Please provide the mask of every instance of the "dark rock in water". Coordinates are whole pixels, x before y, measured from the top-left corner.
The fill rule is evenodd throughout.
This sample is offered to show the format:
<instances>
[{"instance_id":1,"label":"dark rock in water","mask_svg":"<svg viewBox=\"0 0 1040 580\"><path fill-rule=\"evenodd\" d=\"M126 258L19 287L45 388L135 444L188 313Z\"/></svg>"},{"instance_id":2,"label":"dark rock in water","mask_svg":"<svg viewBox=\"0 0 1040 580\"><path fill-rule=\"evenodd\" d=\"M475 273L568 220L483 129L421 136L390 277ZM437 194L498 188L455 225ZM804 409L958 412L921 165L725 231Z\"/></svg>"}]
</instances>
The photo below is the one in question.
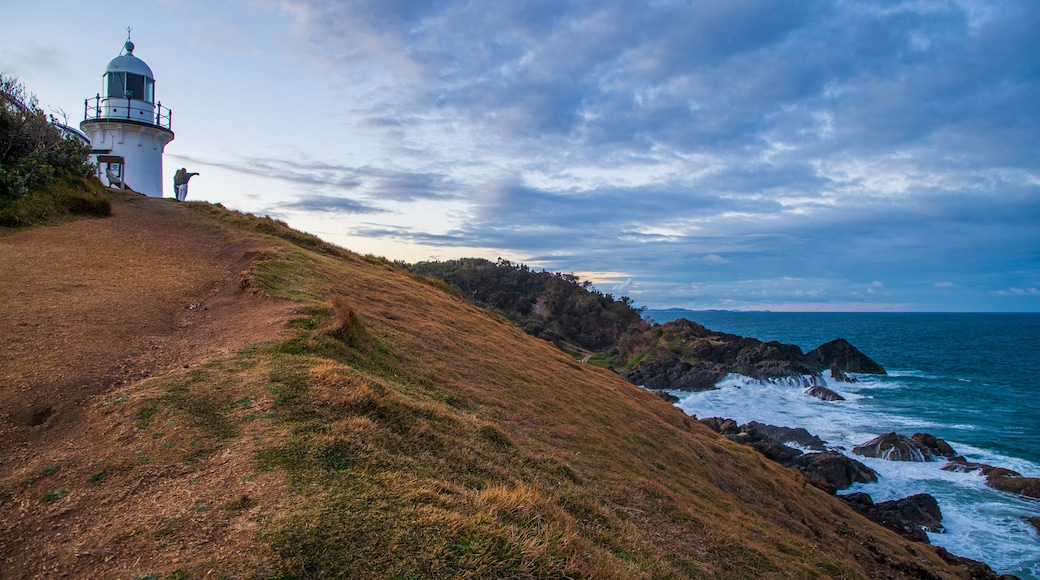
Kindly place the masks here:
<instances>
[{"instance_id":1,"label":"dark rock in water","mask_svg":"<svg viewBox=\"0 0 1040 580\"><path fill-rule=\"evenodd\" d=\"M667 392L668 391L655 390L657 391L651 391L667 402L674 404L678 403L680 400L680 398Z\"/></svg>"},{"instance_id":2,"label":"dark rock in water","mask_svg":"<svg viewBox=\"0 0 1040 580\"><path fill-rule=\"evenodd\" d=\"M987 477L987 479L1006 478L1022 478L1021 474L1013 470L982 464L981 473Z\"/></svg>"},{"instance_id":3,"label":"dark rock in water","mask_svg":"<svg viewBox=\"0 0 1040 580\"><path fill-rule=\"evenodd\" d=\"M760 435L749 435L747 444L767 458L771 460L786 466L793 460L804 453L781 443L764 437Z\"/></svg>"},{"instance_id":4,"label":"dark rock in water","mask_svg":"<svg viewBox=\"0 0 1040 580\"><path fill-rule=\"evenodd\" d=\"M652 390L662 390L667 389L696 392L716 389L714 385L728 373L716 365L705 363L692 364L684 361L660 361L652 363L644 363L634 370L628 371L619 371L620 375L630 382Z\"/></svg>"},{"instance_id":5,"label":"dark rock in water","mask_svg":"<svg viewBox=\"0 0 1040 580\"><path fill-rule=\"evenodd\" d=\"M874 505L878 510L897 512L902 515L905 520L917 525L930 532L944 532L945 528L941 525L942 515L938 503L930 494L923 493L900 499L883 502Z\"/></svg>"},{"instance_id":6,"label":"dark rock in water","mask_svg":"<svg viewBox=\"0 0 1040 580\"><path fill-rule=\"evenodd\" d=\"M946 562L955 566L967 568L965 577L975 580L1021 580L1016 576L1008 574L998 574L987 565L978 561L954 555L950 553L942 547L936 547L936 554Z\"/></svg>"},{"instance_id":7,"label":"dark rock in water","mask_svg":"<svg viewBox=\"0 0 1040 580\"><path fill-rule=\"evenodd\" d=\"M842 396L827 388L822 386L812 386L804 392L809 395L825 401L841 401L846 400Z\"/></svg>"},{"instance_id":8,"label":"dark rock in water","mask_svg":"<svg viewBox=\"0 0 1040 580\"><path fill-rule=\"evenodd\" d=\"M915 433L911 438L919 448L927 448L934 457L940 457L951 458L957 455L951 446L947 442L942 439L938 438L926 433Z\"/></svg>"},{"instance_id":9,"label":"dark rock in water","mask_svg":"<svg viewBox=\"0 0 1040 580\"><path fill-rule=\"evenodd\" d=\"M980 471L987 479L1005 477L1021 477L1021 474L1013 470L984 464L979 464L981 467Z\"/></svg>"},{"instance_id":10,"label":"dark rock in water","mask_svg":"<svg viewBox=\"0 0 1040 580\"><path fill-rule=\"evenodd\" d=\"M719 380L731 374L740 375L754 379L808 387L816 384L823 370L833 368L832 375L841 380L850 380L843 373L854 372L885 374L883 369L843 339L830 342L814 350L812 357L807 356L799 346L775 341L763 342L758 339L711 331L696 323L681 318L661 325L656 325L640 340L638 349L643 353L635 369L617 370L618 374L630 382L652 390L704 391L714 389ZM626 352L625 356L634 356L637 352Z\"/></svg>"},{"instance_id":11,"label":"dark rock in water","mask_svg":"<svg viewBox=\"0 0 1040 580\"><path fill-rule=\"evenodd\" d=\"M967 473L975 471L979 471L986 476L986 485L997 490L1021 495L1034 498L1040 498L1040 478L1024 477L1019 473L1013 470L979 463L969 462L962 457L956 456L950 458L949 462L940 469L947 471L954 471Z\"/></svg>"},{"instance_id":12,"label":"dark rock in water","mask_svg":"<svg viewBox=\"0 0 1040 580\"><path fill-rule=\"evenodd\" d=\"M852 451L856 455L900 461L918 461L923 462L927 460L911 439L892 432L877 437L859 446L854 447Z\"/></svg>"},{"instance_id":13,"label":"dark rock in water","mask_svg":"<svg viewBox=\"0 0 1040 580\"><path fill-rule=\"evenodd\" d=\"M1031 524L1036 529L1039 534L1040 532L1040 517L1027 517L1029 518L1024 518L1027 522Z\"/></svg>"},{"instance_id":14,"label":"dark rock in water","mask_svg":"<svg viewBox=\"0 0 1040 580\"><path fill-rule=\"evenodd\" d=\"M764 424L754 421L744 425L745 429L751 428L768 438L783 444L794 444L817 451L822 451L826 450L826 442L821 439L817 436L810 433L805 428L794 428Z\"/></svg>"},{"instance_id":15,"label":"dark rock in water","mask_svg":"<svg viewBox=\"0 0 1040 580\"><path fill-rule=\"evenodd\" d=\"M854 493L837 496L851 507L858 512L869 508L873 508L875 505L872 498L869 494L862 492L854 492Z\"/></svg>"},{"instance_id":16,"label":"dark rock in water","mask_svg":"<svg viewBox=\"0 0 1040 580\"><path fill-rule=\"evenodd\" d=\"M737 374L760 380L794 380L819 376L819 370L807 360L798 346L776 342L763 342L757 339L710 331L695 323L681 319L660 326L656 344L650 348L643 360L635 369L618 371L620 375L633 384L656 390L664 389L694 391L712 390L719 380L729 374Z\"/></svg>"},{"instance_id":17,"label":"dark rock in water","mask_svg":"<svg viewBox=\"0 0 1040 580\"><path fill-rule=\"evenodd\" d=\"M716 432L724 435L729 434L735 434L740 432L738 425L733 419L726 419L719 417L709 417L698 420L703 424L704 424Z\"/></svg>"},{"instance_id":18,"label":"dark rock in water","mask_svg":"<svg viewBox=\"0 0 1040 580\"><path fill-rule=\"evenodd\" d=\"M800 450L789 447L784 442L770 437L771 434L787 431L800 438L799 430L778 427L752 422L738 427L734 420L715 417L700 419L700 422L734 442L751 447L769 459L785 465L798 456L802 454ZM823 442L802 429L808 441L814 439L822 444Z\"/></svg>"},{"instance_id":19,"label":"dark rock in water","mask_svg":"<svg viewBox=\"0 0 1040 580\"><path fill-rule=\"evenodd\" d=\"M925 530L933 532L943 532L945 528L941 525L942 515L936 499L928 494L919 494L905 498L875 504L868 494L861 493L838 496L859 513L881 525L896 532L909 539L925 543L929 543Z\"/></svg>"},{"instance_id":20,"label":"dark rock in water","mask_svg":"<svg viewBox=\"0 0 1040 580\"><path fill-rule=\"evenodd\" d=\"M908 437L891 432L877 437L859 446L854 447L852 452L858 455L896 461L925 462L938 461L940 457L945 457L939 451ZM930 437L936 441L942 441L926 434L917 434L926 438ZM950 448L943 441L945 448Z\"/></svg>"},{"instance_id":21,"label":"dark rock in water","mask_svg":"<svg viewBox=\"0 0 1040 580\"><path fill-rule=\"evenodd\" d=\"M962 456L956 456L949 458L948 462L940 468L941 470L955 472L968 473L986 468L993 469L992 467L981 463L969 462Z\"/></svg>"},{"instance_id":22,"label":"dark rock in water","mask_svg":"<svg viewBox=\"0 0 1040 580\"><path fill-rule=\"evenodd\" d=\"M832 493L836 490L845 489L855 483L869 483L878 481L876 472L863 464L838 452L824 452L804 454L794 459L788 466L805 474L814 485Z\"/></svg>"},{"instance_id":23,"label":"dark rock in water","mask_svg":"<svg viewBox=\"0 0 1040 580\"><path fill-rule=\"evenodd\" d=\"M805 357L820 370L836 368L843 372L850 372L868 374L887 374L884 368L858 350L844 339L836 339L806 353Z\"/></svg>"},{"instance_id":24,"label":"dark rock in water","mask_svg":"<svg viewBox=\"0 0 1040 580\"><path fill-rule=\"evenodd\" d=\"M1034 498L1040 498L1040 478L1024 477L1011 470L996 468L987 474L986 484L990 487L1004 492L1013 493Z\"/></svg>"},{"instance_id":25,"label":"dark rock in water","mask_svg":"<svg viewBox=\"0 0 1040 580\"><path fill-rule=\"evenodd\" d=\"M832 379L836 381L849 383L853 383L858 382L856 378L847 376L841 369L836 366L832 366L830 369Z\"/></svg>"},{"instance_id":26,"label":"dark rock in water","mask_svg":"<svg viewBox=\"0 0 1040 580\"><path fill-rule=\"evenodd\" d=\"M838 489L846 489L854 483L868 483L877 481L877 474L867 466L838 452L822 452L805 454L800 450L785 445L785 443L793 443L812 449L825 449L825 441L803 429L773 426L752 421L738 427L734 420L715 417L701 419L700 422L734 442L750 446L767 458L804 473L813 485L834 495Z\"/></svg>"}]
</instances>

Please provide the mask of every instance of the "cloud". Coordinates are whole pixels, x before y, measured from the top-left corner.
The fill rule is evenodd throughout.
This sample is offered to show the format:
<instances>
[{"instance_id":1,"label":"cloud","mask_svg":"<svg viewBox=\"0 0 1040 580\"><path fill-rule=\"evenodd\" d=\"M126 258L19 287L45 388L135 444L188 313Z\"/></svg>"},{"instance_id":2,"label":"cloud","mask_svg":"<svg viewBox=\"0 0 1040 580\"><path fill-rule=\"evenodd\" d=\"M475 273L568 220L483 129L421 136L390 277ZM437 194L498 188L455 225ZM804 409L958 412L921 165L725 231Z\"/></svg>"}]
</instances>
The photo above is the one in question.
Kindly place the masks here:
<instances>
[{"instance_id":1,"label":"cloud","mask_svg":"<svg viewBox=\"0 0 1040 580\"><path fill-rule=\"evenodd\" d=\"M33 39L20 46L0 49L0 70L4 71L7 76L17 77L31 70L47 71L48 75L56 78L60 78L68 75L67 65L68 56L58 43Z\"/></svg>"},{"instance_id":2,"label":"cloud","mask_svg":"<svg viewBox=\"0 0 1040 580\"><path fill-rule=\"evenodd\" d=\"M291 210L317 212L348 213L357 214L386 213L387 210L368 205L351 199L321 195L306 195L294 202L284 203L277 206L278 210Z\"/></svg>"},{"instance_id":3,"label":"cloud","mask_svg":"<svg viewBox=\"0 0 1040 580\"><path fill-rule=\"evenodd\" d=\"M451 200L460 204L453 223L424 229L371 223L362 229L366 235L449 248L485 247L556 270L621 272L635 292L689 299L691 283L719 298L737 288L751 302L779 292L772 283L792 275L818 282L798 289L805 304L822 296L852 304L867 296L894 304L925 304L940 286L962 308L977 308L976 297L1004 288L1033 288L1040 213L1040 150L1034 144L1040 131L1039 12L1028 0L1012 1L990 11L970 2L768 2L761 0L632 3L619 1L509 3L285 0L309 59L325 73L332 91L356 107L358 124L402 156L359 168L260 168L359 193L374 203Z\"/></svg>"}]
</instances>

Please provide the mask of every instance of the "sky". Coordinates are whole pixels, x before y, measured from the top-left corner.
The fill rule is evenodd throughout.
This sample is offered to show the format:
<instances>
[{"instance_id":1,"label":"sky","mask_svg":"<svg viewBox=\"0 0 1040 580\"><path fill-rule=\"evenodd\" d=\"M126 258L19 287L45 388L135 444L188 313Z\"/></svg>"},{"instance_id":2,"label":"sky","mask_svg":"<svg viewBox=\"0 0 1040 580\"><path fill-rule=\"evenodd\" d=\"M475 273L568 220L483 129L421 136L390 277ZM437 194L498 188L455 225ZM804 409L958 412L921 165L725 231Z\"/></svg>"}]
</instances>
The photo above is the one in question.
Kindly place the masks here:
<instances>
[{"instance_id":1,"label":"sky","mask_svg":"<svg viewBox=\"0 0 1040 580\"><path fill-rule=\"evenodd\" d=\"M638 307L794 311L1040 311L1040 4L1034 0L984 1L645 0L641 1L491 0L162 0L144 1L0 0L0 72L19 79L47 111L64 112L72 125L83 119L83 100L100 92L103 69L121 50L130 26L135 52L156 74L156 98L172 110L175 139L165 150L166 194L178 166L201 173L190 183L189 198L280 219L350 250L409 262L467 257L501 258L537 269L577 274L605 293L630 297Z\"/></svg>"}]
</instances>

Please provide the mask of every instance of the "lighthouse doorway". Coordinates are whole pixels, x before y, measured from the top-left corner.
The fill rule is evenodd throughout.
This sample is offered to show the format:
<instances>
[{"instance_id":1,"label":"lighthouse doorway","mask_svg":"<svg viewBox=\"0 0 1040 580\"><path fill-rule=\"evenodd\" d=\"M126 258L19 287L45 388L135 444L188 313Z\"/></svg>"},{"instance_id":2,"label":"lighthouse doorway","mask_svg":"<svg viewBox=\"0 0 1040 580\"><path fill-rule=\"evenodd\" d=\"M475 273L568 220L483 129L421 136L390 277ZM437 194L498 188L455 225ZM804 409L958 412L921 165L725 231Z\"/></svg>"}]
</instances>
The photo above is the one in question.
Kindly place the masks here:
<instances>
[{"instance_id":1,"label":"lighthouse doorway","mask_svg":"<svg viewBox=\"0 0 1040 580\"><path fill-rule=\"evenodd\" d=\"M100 180L110 188L124 189L125 161L123 156L107 155L100 155L97 157L98 165L98 176Z\"/></svg>"}]
</instances>

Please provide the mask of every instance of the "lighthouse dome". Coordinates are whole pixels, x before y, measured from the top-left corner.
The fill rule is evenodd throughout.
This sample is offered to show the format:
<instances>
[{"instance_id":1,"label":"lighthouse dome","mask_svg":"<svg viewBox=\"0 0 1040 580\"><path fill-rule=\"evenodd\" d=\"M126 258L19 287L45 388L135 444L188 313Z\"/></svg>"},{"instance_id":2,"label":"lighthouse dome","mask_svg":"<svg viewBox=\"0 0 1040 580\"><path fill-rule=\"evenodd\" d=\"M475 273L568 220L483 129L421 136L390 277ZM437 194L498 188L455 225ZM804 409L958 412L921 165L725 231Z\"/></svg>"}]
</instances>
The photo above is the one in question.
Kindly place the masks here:
<instances>
[{"instance_id":1,"label":"lighthouse dome","mask_svg":"<svg viewBox=\"0 0 1040 580\"><path fill-rule=\"evenodd\" d=\"M104 73L129 73L144 76L154 80L154 76L149 66L141 59L133 55L134 44L128 40L124 46L126 53L115 58L110 61Z\"/></svg>"},{"instance_id":2,"label":"lighthouse dome","mask_svg":"<svg viewBox=\"0 0 1040 580\"><path fill-rule=\"evenodd\" d=\"M110 61L103 76L104 80L104 97L121 99L125 98L154 104L154 90L155 80L151 69L145 62L133 55L134 44L128 39L124 45L124 53Z\"/></svg>"}]
</instances>

